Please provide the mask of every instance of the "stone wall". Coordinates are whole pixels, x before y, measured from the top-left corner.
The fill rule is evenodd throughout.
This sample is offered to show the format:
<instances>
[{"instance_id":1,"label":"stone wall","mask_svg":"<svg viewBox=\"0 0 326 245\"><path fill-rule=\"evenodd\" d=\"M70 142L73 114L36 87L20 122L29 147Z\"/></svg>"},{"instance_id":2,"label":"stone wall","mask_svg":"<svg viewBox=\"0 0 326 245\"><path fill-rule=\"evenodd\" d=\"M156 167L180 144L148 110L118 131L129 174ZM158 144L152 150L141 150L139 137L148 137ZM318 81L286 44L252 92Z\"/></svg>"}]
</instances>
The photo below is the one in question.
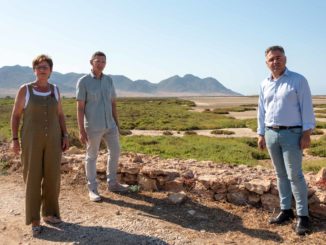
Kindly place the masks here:
<instances>
[{"instance_id":1,"label":"stone wall","mask_svg":"<svg viewBox=\"0 0 326 245\"><path fill-rule=\"evenodd\" d=\"M148 191L189 192L204 197L213 199L217 201L226 201L238 205L251 205L257 207L262 207L267 210L274 211L279 209L279 200L274 171L260 166L256 167L249 167L244 165L234 166L218 164L208 161L199 162L194 160L165 160L132 154L126 154L127 161L121 161L119 168L119 175L121 182L131 185L139 185L142 190ZM309 210L311 215L320 218L326 218L326 168L323 168L317 175L310 173L304 174L308 185Z\"/></svg>"},{"instance_id":2,"label":"stone wall","mask_svg":"<svg viewBox=\"0 0 326 245\"><path fill-rule=\"evenodd\" d=\"M249 167L245 165L234 165L218 164L210 161L206 161L167 159L162 159L139 154L132 154L122 154L120 158L118 173L121 182L136 186L145 191L164 191L172 193L189 193L218 201L229 202L238 205L250 205L272 211L279 209L279 201L275 175L273 170L259 166L253 167ZM308 185L309 209L312 216L326 219L326 170L324 167L318 174L306 173L305 178ZM71 183L85 183L84 162L85 152L72 146L62 157L62 172L72 174ZM19 171L21 165L19 157L15 157L7 148L1 148L1 160L7 162L11 165L10 171ZM103 150L99 155L97 167L98 177L104 181L106 178L106 154Z\"/></svg>"}]
</instances>

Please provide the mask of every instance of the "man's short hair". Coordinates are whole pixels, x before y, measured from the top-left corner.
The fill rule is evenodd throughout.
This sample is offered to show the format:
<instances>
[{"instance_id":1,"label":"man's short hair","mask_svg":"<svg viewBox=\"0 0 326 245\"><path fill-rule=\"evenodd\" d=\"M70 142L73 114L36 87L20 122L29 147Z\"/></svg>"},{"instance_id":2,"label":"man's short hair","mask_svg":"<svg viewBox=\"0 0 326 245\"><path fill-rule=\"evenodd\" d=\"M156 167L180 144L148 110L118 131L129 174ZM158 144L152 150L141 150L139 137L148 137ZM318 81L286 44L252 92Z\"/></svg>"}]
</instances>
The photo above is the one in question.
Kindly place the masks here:
<instances>
[{"instance_id":1,"label":"man's short hair","mask_svg":"<svg viewBox=\"0 0 326 245\"><path fill-rule=\"evenodd\" d=\"M52 59L48 55L42 54L40 55L39 55L33 59L32 64L33 69L35 69L40 63L44 61L47 62L50 67L51 72L53 68L53 63Z\"/></svg>"},{"instance_id":2,"label":"man's short hair","mask_svg":"<svg viewBox=\"0 0 326 245\"><path fill-rule=\"evenodd\" d=\"M285 52L283 47L281 46L276 45L274 46L268 47L265 52L265 56L267 56L268 53L272 51L279 51L283 53L285 56Z\"/></svg>"},{"instance_id":3,"label":"man's short hair","mask_svg":"<svg viewBox=\"0 0 326 245\"><path fill-rule=\"evenodd\" d=\"M101 51L98 51L96 52L92 55L91 60L92 62L94 60L96 56L104 56L106 59L106 57L105 53Z\"/></svg>"}]
</instances>

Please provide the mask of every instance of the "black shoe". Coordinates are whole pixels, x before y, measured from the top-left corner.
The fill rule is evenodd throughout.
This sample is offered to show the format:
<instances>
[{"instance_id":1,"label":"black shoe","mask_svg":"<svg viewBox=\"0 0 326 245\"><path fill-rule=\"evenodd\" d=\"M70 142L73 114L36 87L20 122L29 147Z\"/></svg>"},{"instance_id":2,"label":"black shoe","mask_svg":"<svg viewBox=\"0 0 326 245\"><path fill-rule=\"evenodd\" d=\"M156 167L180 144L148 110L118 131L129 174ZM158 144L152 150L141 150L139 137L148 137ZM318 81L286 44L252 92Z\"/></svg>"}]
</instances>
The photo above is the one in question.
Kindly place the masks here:
<instances>
[{"instance_id":1,"label":"black shoe","mask_svg":"<svg viewBox=\"0 0 326 245\"><path fill-rule=\"evenodd\" d=\"M295 230L298 235L304 235L310 232L310 229L309 220L308 216L298 216L298 220L297 225Z\"/></svg>"},{"instance_id":2,"label":"black shoe","mask_svg":"<svg viewBox=\"0 0 326 245\"><path fill-rule=\"evenodd\" d=\"M287 221L292 220L294 218L294 214L292 209L287 209L289 210L281 210L281 211L276 218L272 218L269 223L272 224L282 224Z\"/></svg>"}]
</instances>

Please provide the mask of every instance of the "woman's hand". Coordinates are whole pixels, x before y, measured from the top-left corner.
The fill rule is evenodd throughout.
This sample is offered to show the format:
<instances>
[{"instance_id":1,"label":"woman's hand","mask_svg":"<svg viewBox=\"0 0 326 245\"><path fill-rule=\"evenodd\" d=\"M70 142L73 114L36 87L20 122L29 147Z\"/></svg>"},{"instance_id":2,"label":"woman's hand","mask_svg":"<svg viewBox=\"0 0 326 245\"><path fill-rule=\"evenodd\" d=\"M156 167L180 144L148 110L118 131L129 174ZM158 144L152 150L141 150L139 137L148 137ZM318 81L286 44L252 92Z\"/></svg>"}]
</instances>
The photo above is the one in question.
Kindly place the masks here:
<instances>
[{"instance_id":1,"label":"woman's hand","mask_svg":"<svg viewBox=\"0 0 326 245\"><path fill-rule=\"evenodd\" d=\"M12 149L14 153L14 154L18 155L20 152L20 145L19 140L13 140L12 143Z\"/></svg>"},{"instance_id":2,"label":"woman's hand","mask_svg":"<svg viewBox=\"0 0 326 245\"><path fill-rule=\"evenodd\" d=\"M69 141L68 137L64 136L62 140L62 151L66 151L69 147Z\"/></svg>"}]
</instances>

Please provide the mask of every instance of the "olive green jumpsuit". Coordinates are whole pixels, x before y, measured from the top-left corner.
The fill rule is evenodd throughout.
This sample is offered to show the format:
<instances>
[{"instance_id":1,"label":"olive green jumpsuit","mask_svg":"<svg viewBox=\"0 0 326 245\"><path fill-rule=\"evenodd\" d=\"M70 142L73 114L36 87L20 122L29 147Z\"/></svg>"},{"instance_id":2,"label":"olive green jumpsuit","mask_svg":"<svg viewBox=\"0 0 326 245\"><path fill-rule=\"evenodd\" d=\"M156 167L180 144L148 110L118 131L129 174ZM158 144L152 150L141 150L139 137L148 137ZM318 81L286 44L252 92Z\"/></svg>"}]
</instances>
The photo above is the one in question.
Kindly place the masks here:
<instances>
[{"instance_id":1,"label":"olive green jumpsuit","mask_svg":"<svg viewBox=\"0 0 326 245\"><path fill-rule=\"evenodd\" d=\"M21 130L21 135L23 175L26 186L26 198L25 202L26 224L29 225L33 221L40 220L40 209L42 205L42 216L54 216L60 218L58 198L60 189L60 174L61 156L62 152L61 147L61 131L58 114L58 102L54 95L54 86L50 83L51 94L47 96L42 96L34 95L31 84L27 84L30 96L28 104L23 113L23 124Z\"/></svg>"}]
</instances>

